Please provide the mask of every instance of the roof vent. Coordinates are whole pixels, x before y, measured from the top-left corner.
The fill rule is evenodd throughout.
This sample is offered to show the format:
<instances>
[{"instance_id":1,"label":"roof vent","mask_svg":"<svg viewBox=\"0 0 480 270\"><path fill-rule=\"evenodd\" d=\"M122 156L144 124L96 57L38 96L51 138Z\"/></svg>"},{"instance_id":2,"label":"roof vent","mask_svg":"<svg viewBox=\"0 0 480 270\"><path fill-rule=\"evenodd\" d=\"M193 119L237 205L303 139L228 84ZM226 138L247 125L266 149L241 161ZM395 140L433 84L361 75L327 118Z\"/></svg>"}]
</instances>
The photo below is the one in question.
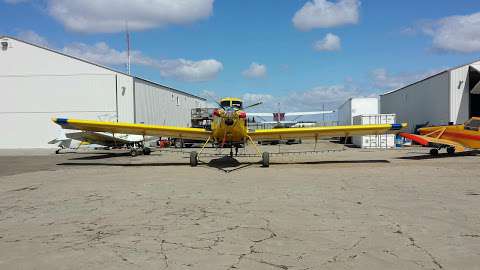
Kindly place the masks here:
<instances>
[{"instance_id":1,"label":"roof vent","mask_svg":"<svg viewBox=\"0 0 480 270\"><path fill-rule=\"evenodd\" d=\"M6 41L2 41L1 44L2 51L6 51L8 48L8 42Z\"/></svg>"}]
</instances>

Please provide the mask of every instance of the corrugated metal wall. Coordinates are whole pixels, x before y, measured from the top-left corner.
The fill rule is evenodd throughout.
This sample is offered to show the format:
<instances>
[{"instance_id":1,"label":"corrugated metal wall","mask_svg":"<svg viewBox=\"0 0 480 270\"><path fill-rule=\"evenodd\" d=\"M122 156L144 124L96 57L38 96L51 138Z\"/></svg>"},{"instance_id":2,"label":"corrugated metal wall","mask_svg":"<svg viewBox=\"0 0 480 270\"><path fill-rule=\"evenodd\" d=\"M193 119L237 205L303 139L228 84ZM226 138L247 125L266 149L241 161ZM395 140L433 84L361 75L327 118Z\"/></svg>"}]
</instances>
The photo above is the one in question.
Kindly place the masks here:
<instances>
[{"instance_id":1,"label":"corrugated metal wall","mask_svg":"<svg viewBox=\"0 0 480 270\"><path fill-rule=\"evenodd\" d=\"M51 117L62 117L114 121L117 117L116 94L116 74L110 70L16 40L17 39L3 38L9 45L7 49L0 51L0 84L2 88L2 98L0 98L0 121L2 125L0 148L51 148L56 146L47 143L58 137L62 132L60 128L51 121ZM127 115L128 111L122 114ZM131 101L133 107L133 97ZM133 109L131 113L133 117Z\"/></svg>"},{"instance_id":2,"label":"corrugated metal wall","mask_svg":"<svg viewBox=\"0 0 480 270\"><path fill-rule=\"evenodd\" d=\"M135 97L135 122L138 123L165 125L189 127L191 124L191 108L205 107L205 101L170 89L170 88L151 83L137 78L134 79Z\"/></svg>"},{"instance_id":3,"label":"corrugated metal wall","mask_svg":"<svg viewBox=\"0 0 480 270\"><path fill-rule=\"evenodd\" d=\"M450 108L451 106L450 114L450 118L452 122L457 123L463 123L469 119L469 101L470 97L469 93L470 87L468 77L469 67L472 66L480 70L480 61L477 62L451 70L450 75Z\"/></svg>"},{"instance_id":4,"label":"corrugated metal wall","mask_svg":"<svg viewBox=\"0 0 480 270\"><path fill-rule=\"evenodd\" d=\"M428 121L432 124L448 124L450 117L450 93L449 72L447 71L396 91L389 93L380 96L380 109L382 114L396 114L397 118L397 122L401 123L405 122L409 124L409 129L412 133L416 125L423 124Z\"/></svg>"}]
</instances>

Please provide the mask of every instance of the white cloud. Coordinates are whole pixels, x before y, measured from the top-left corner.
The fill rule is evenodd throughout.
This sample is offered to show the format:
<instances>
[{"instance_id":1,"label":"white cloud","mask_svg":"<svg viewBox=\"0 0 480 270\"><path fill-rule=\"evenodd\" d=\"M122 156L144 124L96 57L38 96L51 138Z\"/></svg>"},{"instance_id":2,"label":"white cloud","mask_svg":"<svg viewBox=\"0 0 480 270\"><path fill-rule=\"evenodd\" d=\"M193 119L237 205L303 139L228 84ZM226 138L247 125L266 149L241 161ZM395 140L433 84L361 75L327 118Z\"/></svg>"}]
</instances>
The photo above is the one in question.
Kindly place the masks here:
<instances>
[{"instance_id":1,"label":"white cloud","mask_svg":"<svg viewBox=\"0 0 480 270\"><path fill-rule=\"evenodd\" d=\"M258 78L262 78L266 76L267 74L267 69L266 65L255 63L257 62L253 62L249 67L249 68L243 71L242 73L245 77L254 79Z\"/></svg>"},{"instance_id":2,"label":"white cloud","mask_svg":"<svg viewBox=\"0 0 480 270\"><path fill-rule=\"evenodd\" d=\"M438 73L442 70L440 69L435 69L427 71L412 73L406 73L390 74L387 70L383 68L372 70L371 74L372 82L372 86L381 90L391 90L400 88L409 84L423 79Z\"/></svg>"},{"instance_id":3,"label":"white cloud","mask_svg":"<svg viewBox=\"0 0 480 270\"><path fill-rule=\"evenodd\" d=\"M178 80L192 82L208 81L215 78L223 69L223 64L215 59L208 59L196 61L184 59L165 59L159 60L143 55L141 51L134 50L130 52L131 59L131 63L136 65L147 66L159 70L161 76ZM105 42L99 42L92 45L76 42L63 47L58 50L66 54L96 63L109 66L117 66L126 65L128 58L127 51L123 50L119 50L112 48ZM18 37L23 40L39 45L46 46L50 46L48 40L32 30L19 32Z\"/></svg>"},{"instance_id":4,"label":"white cloud","mask_svg":"<svg viewBox=\"0 0 480 270\"><path fill-rule=\"evenodd\" d=\"M76 32L91 33L110 33L124 31L127 20L129 28L133 30L141 30L159 27L171 24L186 24L209 17L212 13L214 0L134 0L104 0L100 1L94 0L72 0L68 1L60 0L48 0L47 7L49 14L65 26L66 29Z\"/></svg>"},{"instance_id":5,"label":"white cloud","mask_svg":"<svg viewBox=\"0 0 480 270\"><path fill-rule=\"evenodd\" d=\"M259 102L263 102L264 104L268 104L274 101L274 97L270 94L249 93L245 93L242 97L242 99L246 105L253 104Z\"/></svg>"},{"instance_id":6,"label":"white cloud","mask_svg":"<svg viewBox=\"0 0 480 270\"><path fill-rule=\"evenodd\" d=\"M300 30L304 31L308 31L315 28L325 28L339 26L347 24L357 24L359 17L359 13L360 1L356 0L340 0L336 2L332 2L327 0L313 0L307 2L301 9L296 12L292 20L295 27Z\"/></svg>"},{"instance_id":7,"label":"white cloud","mask_svg":"<svg viewBox=\"0 0 480 270\"><path fill-rule=\"evenodd\" d=\"M341 41L339 37L331 33L329 33L321 40L319 40L314 43L314 49L318 51L337 51L341 49Z\"/></svg>"},{"instance_id":8,"label":"white cloud","mask_svg":"<svg viewBox=\"0 0 480 270\"><path fill-rule=\"evenodd\" d=\"M223 70L223 64L215 59L210 59L197 61L193 61L184 59L174 59L170 60L162 60L158 62L155 66L159 69L162 76L165 77L170 77L178 80L194 82L207 81L215 78L219 72Z\"/></svg>"},{"instance_id":9,"label":"white cloud","mask_svg":"<svg viewBox=\"0 0 480 270\"><path fill-rule=\"evenodd\" d=\"M420 27L423 33L432 37L433 47L438 50L465 53L480 52L480 12L479 12L468 15L460 16L450 16L429 23L425 23Z\"/></svg>"},{"instance_id":10,"label":"white cloud","mask_svg":"<svg viewBox=\"0 0 480 270\"><path fill-rule=\"evenodd\" d=\"M23 30L19 32L18 31L17 37L20 39L33 44L45 47L50 47L49 43L46 38L40 35L34 31L30 30Z\"/></svg>"},{"instance_id":11,"label":"white cloud","mask_svg":"<svg viewBox=\"0 0 480 270\"><path fill-rule=\"evenodd\" d=\"M169 59L159 60L148 57L144 55L139 51L131 51L131 63L155 68L159 70L161 75L166 78L172 78L177 80L193 82L206 81L213 79L223 68L223 64L215 59L211 59L196 61L181 59ZM109 47L105 42L99 42L92 46L82 43L75 43L64 47L63 52L72 55L98 63L108 65L123 65L127 63L127 51L119 51Z\"/></svg>"},{"instance_id":12,"label":"white cloud","mask_svg":"<svg viewBox=\"0 0 480 270\"><path fill-rule=\"evenodd\" d=\"M249 111L266 112L274 112L278 111L280 105L280 110L285 112L306 111L315 111L324 109L329 110L335 110L345 101L349 98L352 97L362 96L362 92L355 88L351 88L343 85L332 85L330 86L318 86L311 89L300 91L292 91L283 95L277 95L257 93L247 93L243 95L243 99L247 105L248 104L263 101L263 104Z\"/></svg>"},{"instance_id":13,"label":"white cloud","mask_svg":"<svg viewBox=\"0 0 480 270\"><path fill-rule=\"evenodd\" d=\"M66 54L75 56L84 59L97 63L107 65L123 65L127 63L128 56L126 51L120 51L110 47L104 42L98 42L93 45L89 45L84 43L73 43L66 46L61 51ZM151 66L154 64L154 60L142 55L140 51L131 51L131 63L135 64Z\"/></svg>"}]
</instances>

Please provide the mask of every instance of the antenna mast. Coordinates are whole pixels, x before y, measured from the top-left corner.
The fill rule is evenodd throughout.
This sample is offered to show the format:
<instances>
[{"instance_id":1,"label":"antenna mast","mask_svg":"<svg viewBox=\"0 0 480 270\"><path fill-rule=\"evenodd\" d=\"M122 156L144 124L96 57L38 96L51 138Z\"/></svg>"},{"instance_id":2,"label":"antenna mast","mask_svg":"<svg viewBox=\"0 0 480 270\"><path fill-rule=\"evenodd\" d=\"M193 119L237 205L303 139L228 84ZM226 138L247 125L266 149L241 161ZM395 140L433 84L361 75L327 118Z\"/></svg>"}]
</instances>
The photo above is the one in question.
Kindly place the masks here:
<instances>
[{"instance_id":1,"label":"antenna mast","mask_svg":"<svg viewBox=\"0 0 480 270\"><path fill-rule=\"evenodd\" d=\"M131 72L131 64L130 47L130 37L128 25L128 20L126 23L126 34L127 52L127 72L130 76Z\"/></svg>"}]
</instances>

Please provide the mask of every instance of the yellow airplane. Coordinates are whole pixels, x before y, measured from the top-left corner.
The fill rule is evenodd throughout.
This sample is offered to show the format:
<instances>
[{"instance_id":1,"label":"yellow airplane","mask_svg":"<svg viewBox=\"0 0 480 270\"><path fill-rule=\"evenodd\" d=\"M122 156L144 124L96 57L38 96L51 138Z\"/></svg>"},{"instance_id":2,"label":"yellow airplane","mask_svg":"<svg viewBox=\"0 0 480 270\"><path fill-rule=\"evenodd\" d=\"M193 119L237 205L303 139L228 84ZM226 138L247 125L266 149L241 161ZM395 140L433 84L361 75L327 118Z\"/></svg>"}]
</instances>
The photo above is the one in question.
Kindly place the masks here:
<instances>
[{"instance_id":1,"label":"yellow airplane","mask_svg":"<svg viewBox=\"0 0 480 270\"><path fill-rule=\"evenodd\" d=\"M199 152L191 152L190 157L190 165L195 167L198 163L198 156L209 142L215 142L221 147L230 147L230 156L233 157L233 147L237 147L242 144L245 145L249 142L255 147L258 155L262 157L262 164L265 168L269 166L269 153L265 152L261 153L254 142L268 139L279 140L305 138L313 138L316 140L321 137L345 137L355 135L368 135L392 133L397 133L408 124L389 124L367 125L335 126L310 127L306 128L284 128L257 130L253 131L249 130L247 124L247 113L243 110L259 104L259 103L244 108L243 103L241 99L228 97L221 99L219 103L219 108L214 109L211 130L200 128L192 128L139 124L108 122L59 118L51 119L57 124L66 129L101 132L147 135L184 139L192 139L206 141Z\"/></svg>"},{"instance_id":2,"label":"yellow airplane","mask_svg":"<svg viewBox=\"0 0 480 270\"><path fill-rule=\"evenodd\" d=\"M410 139L426 147L431 147L430 154L435 156L439 154L439 149L446 148L448 154L453 154L456 152L461 152L465 151L465 148L476 149L480 149L480 117L474 117L460 125L436 126L420 128L419 131L420 135L405 133L399 133L400 136Z\"/></svg>"}]
</instances>

